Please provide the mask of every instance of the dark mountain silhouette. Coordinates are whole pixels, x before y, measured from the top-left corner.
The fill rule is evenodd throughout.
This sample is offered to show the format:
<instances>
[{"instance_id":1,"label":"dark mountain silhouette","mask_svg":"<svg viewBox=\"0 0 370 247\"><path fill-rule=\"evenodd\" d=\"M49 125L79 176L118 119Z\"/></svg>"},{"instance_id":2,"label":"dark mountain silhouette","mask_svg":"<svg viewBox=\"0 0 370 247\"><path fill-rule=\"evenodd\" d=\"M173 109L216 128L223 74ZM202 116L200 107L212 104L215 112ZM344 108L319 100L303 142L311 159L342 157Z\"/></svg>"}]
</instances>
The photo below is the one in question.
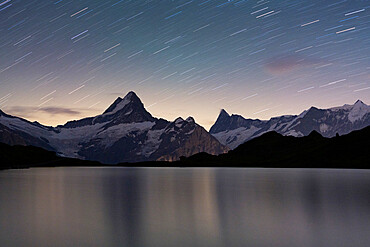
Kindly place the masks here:
<instances>
[{"instance_id":1,"label":"dark mountain silhouette","mask_svg":"<svg viewBox=\"0 0 370 247\"><path fill-rule=\"evenodd\" d=\"M194 155L187 158L181 156L180 161L171 162L163 161L131 163L120 163L115 166L146 167L245 167L262 167L273 168L277 167L296 168L356 168L369 169L370 163L370 154L369 150L370 138L370 126L360 130L354 131L346 135L329 138L322 137L317 131L312 131L307 137L302 137L284 136L276 132L269 132L262 135L241 145L237 148L228 152L227 154L213 155L203 152ZM0 169L36 167L69 166L107 166L101 163L62 157L58 156L53 152L45 150L41 148L29 146L12 146L0 143Z\"/></svg>"},{"instance_id":2,"label":"dark mountain silhouette","mask_svg":"<svg viewBox=\"0 0 370 247\"><path fill-rule=\"evenodd\" d=\"M215 156L203 153L182 159L182 163L186 166L215 166L270 167L289 167L312 168L316 167L337 168L370 168L370 126L360 130L354 131L346 135L326 138L316 131L312 131L308 136L302 137L284 136L274 131L266 133L249 141L246 142L235 149L230 151L226 154Z\"/></svg>"}]
</instances>

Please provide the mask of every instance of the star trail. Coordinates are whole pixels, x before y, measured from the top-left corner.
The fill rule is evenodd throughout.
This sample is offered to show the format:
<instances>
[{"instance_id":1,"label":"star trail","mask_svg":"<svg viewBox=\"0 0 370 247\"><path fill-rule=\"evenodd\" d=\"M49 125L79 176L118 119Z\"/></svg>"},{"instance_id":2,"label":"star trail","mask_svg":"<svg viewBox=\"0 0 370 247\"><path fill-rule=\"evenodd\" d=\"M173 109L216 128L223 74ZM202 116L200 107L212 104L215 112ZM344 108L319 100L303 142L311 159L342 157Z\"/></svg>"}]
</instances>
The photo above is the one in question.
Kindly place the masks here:
<instances>
[{"instance_id":1,"label":"star trail","mask_svg":"<svg viewBox=\"0 0 370 247\"><path fill-rule=\"evenodd\" d=\"M244 0L145 0L98 1L56 0L52 1L36 0L0 0L0 109L10 114L20 116L49 125L62 124L69 120L100 114L118 97L122 97L129 91L135 91L153 115L171 120L179 116L193 116L199 124L209 129L222 108L249 118L268 119L276 115L297 114L313 105L319 107L328 107L354 103L358 99L370 103L370 1L352 0L305 1L263 0L258 1Z\"/></svg>"}]
</instances>

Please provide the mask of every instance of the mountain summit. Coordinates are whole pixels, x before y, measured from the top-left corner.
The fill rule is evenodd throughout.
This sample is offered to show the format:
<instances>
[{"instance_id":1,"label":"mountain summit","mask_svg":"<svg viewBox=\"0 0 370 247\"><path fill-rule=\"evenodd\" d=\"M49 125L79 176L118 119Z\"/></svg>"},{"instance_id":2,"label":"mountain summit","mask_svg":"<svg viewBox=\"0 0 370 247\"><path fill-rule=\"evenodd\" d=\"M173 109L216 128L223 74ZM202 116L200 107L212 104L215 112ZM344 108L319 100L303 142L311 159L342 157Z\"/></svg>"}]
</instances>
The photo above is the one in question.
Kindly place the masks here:
<instances>
[{"instance_id":1,"label":"mountain summit","mask_svg":"<svg viewBox=\"0 0 370 247\"><path fill-rule=\"evenodd\" d=\"M111 104L103 114L113 114L123 109L126 105L130 103L135 105L139 105L143 106L142 102L134 92L130 91L123 99L120 97L117 98L112 105Z\"/></svg>"},{"instance_id":2,"label":"mountain summit","mask_svg":"<svg viewBox=\"0 0 370 247\"><path fill-rule=\"evenodd\" d=\"M64 127L69 128L80 127L88 125L92 125L102 123L109 123L109 126L111 126L123 123L143 122L150 121L155 121L155 120L150 113L146 111L143 104L138 96L134 92L130 91L124 98L119 97L100 115L93 117L85 118L80 120L76 120L68 122L64 125L58 126L59 127Z\"/></svg>"},{"instance_id":3,"label":"mountain summit","mask_svg":"<svg viewBox=\"0 0 370 247\"><path fill-rule=\"evenodd\" d=\"M214 134L225 131L239 129L237 128L255 125L259 125L261 122L260 120L246 119L239 115L234 114L230 116L224 109L222 109L214 125L211 128L209 133Z\"/></svg>"},{"instance_id":4,"label":"mountain summit","mask_svg":"<svg viewBox=\"0 0 370 247\"><path fill-rule=\"evenodd\" d=\"M115 101L105 112L94 121L98 123L103 122L112 121L111 124L112 125L123 123L142 122L150 121L154 121L154 119L150 113L146 111L143 104L139 98L134 92L130 91L123 99L119 97Z\"/></svg>"}]
</instances>

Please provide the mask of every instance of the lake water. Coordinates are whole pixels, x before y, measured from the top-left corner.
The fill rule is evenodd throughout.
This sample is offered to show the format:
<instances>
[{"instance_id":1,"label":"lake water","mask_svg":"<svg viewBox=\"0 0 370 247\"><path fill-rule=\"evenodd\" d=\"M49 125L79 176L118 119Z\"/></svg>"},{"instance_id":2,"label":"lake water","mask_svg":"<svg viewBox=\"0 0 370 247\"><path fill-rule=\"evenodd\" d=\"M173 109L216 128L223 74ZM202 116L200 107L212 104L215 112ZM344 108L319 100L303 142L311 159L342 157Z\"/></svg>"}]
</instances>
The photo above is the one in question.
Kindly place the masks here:
<instances>
[{"instance_id":1,"label":"lake water","mask_svg":"<svg viewBox=\"0 0 370 247\"><path fill-rule=\"evenodd\" d=\"M255 169L224 169L140 168L49 168L47 169L9 170L0 172L0 247L12 246L74 246L187 247L235 247L239 246L276 247L350 247L370 247L370 172L362 170Z\"/></svg>"}]
</instances>

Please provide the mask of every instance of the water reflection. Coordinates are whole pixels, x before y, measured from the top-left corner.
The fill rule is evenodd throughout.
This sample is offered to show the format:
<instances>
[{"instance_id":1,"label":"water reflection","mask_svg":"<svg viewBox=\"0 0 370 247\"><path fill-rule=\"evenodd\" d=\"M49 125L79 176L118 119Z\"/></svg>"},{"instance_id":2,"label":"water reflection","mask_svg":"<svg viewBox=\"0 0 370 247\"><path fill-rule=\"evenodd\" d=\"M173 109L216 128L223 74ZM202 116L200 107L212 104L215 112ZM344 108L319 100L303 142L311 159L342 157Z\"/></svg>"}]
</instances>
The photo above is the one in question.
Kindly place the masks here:
<instances>
[{"instance_id":1,"label":"water reflection","mask_svg":"<svg viewBox=\"0 0 370 247\"><path fill-rule=\"evenodd\" d=\"M277 246L291 247L318 246L369 246L370 239L370 171L338 170L217 169L125 169L103 168L57 168L55 169L36 169L0 172L0 246L131 246L135 247L156 246Z\"/></svg>"}]
</instances>

